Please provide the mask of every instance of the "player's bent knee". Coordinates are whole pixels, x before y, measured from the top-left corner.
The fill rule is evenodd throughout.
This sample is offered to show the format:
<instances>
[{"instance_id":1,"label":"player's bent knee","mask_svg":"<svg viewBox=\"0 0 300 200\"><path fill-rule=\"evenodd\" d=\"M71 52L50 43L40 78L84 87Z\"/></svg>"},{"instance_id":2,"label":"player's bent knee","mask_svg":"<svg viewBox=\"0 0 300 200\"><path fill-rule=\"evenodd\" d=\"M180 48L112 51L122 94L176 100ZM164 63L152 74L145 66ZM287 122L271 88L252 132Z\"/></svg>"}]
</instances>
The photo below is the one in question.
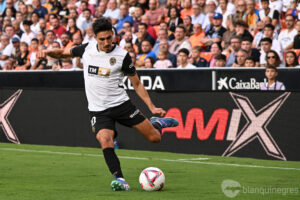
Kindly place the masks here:
<instances>
[{"instance_id":1,"label":"player's bent knee","mask_svg":"<svg viewBox=\"0 0 300 200\"><path fill-rule=\"evenodd\" d=\"M102 132L99 132L96 136L96 138L99 142L101 144L102 148L107 147L109 147L113 145L113 136L110 135Z\"/></svg>"}]
</instances>

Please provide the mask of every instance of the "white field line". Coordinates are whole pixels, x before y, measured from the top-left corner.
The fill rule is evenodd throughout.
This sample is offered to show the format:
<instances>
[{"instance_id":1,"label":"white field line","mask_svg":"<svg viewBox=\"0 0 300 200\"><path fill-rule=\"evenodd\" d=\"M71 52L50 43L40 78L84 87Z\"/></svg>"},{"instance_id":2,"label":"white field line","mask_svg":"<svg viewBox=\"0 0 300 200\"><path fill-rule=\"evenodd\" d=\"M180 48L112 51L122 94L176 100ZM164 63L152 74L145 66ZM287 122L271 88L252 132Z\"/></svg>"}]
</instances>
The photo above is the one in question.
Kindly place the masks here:
<instances>
[{"instance_id":1,"label":"white field line","mask_svg":"<svg viewBox=\"0 0 300 200\"><path fill-rule=\"evenodd\" d=\"M120 158L124 159L145 160L150 160L161 161L170 162L187 163L198 164L213 165L220 166L241 167L251 168L268 169L287 170L296 171L300 171L300 168L279 167L271 166L253 165L239 164L215 162L200 161L196 161L177 159L169 159L149 158L141 157L121 156L117 156ZM93 154L78 153L64 152L47 151L37 150L26 149L10 148L0 148L0 150L7 151L31 152L38 153L52 154L63 155L81 156L96 157L103 157L103 155Z\"/></svg>"}]
</instances>

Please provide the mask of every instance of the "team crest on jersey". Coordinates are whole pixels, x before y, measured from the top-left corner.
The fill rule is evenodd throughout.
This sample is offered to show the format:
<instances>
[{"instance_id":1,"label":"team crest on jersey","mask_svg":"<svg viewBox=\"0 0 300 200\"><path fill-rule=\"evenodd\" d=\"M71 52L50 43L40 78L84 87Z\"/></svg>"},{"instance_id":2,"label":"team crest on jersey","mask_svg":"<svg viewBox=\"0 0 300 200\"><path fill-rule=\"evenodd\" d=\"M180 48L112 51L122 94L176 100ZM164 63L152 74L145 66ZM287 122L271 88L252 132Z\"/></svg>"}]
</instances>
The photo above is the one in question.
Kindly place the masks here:
<instances>
[{"instance_id":1,"label":"team crest on jersey","mask_svg":"<svg viewBox=\"0 0 300 200\"><path fill-rule=\"evenodd\" d=\"M116 63L116 59L117 58L113 57L111 58L110 59L110 65L114 65Z\"/></svg>"}]
</instances>

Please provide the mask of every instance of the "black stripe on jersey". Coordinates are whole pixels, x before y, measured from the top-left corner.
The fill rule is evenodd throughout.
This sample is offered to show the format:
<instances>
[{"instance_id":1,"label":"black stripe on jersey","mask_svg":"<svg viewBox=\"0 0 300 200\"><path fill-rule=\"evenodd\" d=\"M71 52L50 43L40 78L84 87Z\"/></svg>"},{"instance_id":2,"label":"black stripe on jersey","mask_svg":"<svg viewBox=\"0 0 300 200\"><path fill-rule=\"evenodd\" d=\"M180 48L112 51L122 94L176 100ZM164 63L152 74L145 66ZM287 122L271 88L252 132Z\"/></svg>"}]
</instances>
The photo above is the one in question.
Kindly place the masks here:
<instances>
[{"instance_id":1,"label":"black stripe on jersey","mask_svg":"<svg viewBox=\"0 0 300 200\"><path fill-rule=\"evenodd\" d=\"M132 64L132 60L129 54L130 53L127 53L123 61L122 66L122 70L126 76L127 75L132 76L136 74L136 70L133 63Z\"/></svg>"},{"instance_id":2,"label":"black stripe on jersey","mask_svg":"<svg viewBox=\"0 0 300 200\"><path fill-rule=\"evenodd\" d=\"M84 43L86 44L82 44L71 49L71 56L74 57L78 57L82 58L83 53L84 55L85 49L89 43Z\"/></svg>"}]
</instances>

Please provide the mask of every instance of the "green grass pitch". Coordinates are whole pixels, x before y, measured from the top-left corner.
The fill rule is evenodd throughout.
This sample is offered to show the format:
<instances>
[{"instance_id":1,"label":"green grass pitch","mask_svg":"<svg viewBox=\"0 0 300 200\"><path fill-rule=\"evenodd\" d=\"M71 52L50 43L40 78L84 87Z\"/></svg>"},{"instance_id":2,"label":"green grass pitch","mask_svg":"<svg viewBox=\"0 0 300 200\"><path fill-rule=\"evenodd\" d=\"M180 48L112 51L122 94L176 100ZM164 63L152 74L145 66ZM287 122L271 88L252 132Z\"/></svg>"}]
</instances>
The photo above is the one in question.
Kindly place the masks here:
<instances>
[{"instance_id":1,"label":"green grass pitch","mask_svg":"<svg viewBox=\"0 0 300 200\"><path fill-rule=\"evenodd\" d=\"M110 188L110 182L113 180L105 164L101 149L92 148L65 147L30 145L19 145L4 143L0 143L0 200L89 200L124 199L128 200L143 199L207 199L211 200L236 199L251 199L255 200L262 199L300 199L300 162L262 160L231 157L226 157L158 152L123 150L117 150L125 177L131 187L131 191L113 192ZM166 177L166 183L163 191L153 192L145 192L139 187L138 179L140 172L145 168L152 166L162 169ZM224 180L231 180L240 184L239 186L233 185L227 185L225 192L227 195L235 194L235 198L230 198L224 194L220 186ZM209 160L200 160L207 157Z\"/></svg>"}]
</instances>

